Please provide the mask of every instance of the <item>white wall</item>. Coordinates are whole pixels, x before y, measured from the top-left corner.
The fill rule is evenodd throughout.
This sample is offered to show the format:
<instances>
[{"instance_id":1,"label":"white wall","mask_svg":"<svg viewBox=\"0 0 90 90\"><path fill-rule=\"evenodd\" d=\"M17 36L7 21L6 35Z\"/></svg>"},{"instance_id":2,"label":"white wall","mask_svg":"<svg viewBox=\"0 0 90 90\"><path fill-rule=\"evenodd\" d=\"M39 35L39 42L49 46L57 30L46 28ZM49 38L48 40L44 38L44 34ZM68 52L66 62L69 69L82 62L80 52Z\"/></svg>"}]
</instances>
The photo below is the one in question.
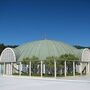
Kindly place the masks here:
<instances>
[{"instance_id":1,"label":"white wall","mask_svg":"<svg viewBox=\"0 0 90 90\"><path fill-rule=\"evenodd\" d=\"M82 58L80 59L84 62L90 62L90 51L87 47L86 49L84 49L82 53Z\"/></svg>"}]
</instances>

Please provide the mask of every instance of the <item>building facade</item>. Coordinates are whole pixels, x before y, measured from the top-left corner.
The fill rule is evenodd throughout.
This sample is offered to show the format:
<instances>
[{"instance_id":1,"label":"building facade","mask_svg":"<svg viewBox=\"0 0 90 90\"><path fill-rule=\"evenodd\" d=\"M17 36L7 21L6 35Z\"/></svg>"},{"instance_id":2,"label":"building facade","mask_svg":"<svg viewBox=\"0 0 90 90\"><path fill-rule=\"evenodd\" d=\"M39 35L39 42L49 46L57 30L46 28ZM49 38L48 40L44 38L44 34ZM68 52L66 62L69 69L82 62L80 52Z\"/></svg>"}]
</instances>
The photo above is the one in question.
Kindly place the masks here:
<instances>
[{"instance_id":1,"label":"building facade","mask_svg":"<svg viewBox=\"0 0 90 90\"><path fill-rule=\"evenodd\" d=\"M56 73L64 73L61 75L67 76L67 72L71 71L72 75L74 76L79 74L82 75L84 73L86 75L90 73L90 50L88 48L81 50L79 50L74 47L67 44L63 43L59 41L47 40L38 40L40 41L35 41L28 43L22 45L13 49L14 48L7 48L2 51L0 58L0 74L3 75L11 75L15 74L22 75L22 73L27 73L28 71L28 75L31 76L32 76L32 72L35 73L37 72L41 77L46 73L50 74L49 69L51 69L47 67L47 63L45 63L45 61L47 58L48 57L59 57L66 54L69 55L67 54L75 55L73 56L78 57L78 60L74 60L66 61L68 60L63 60L63 64L61 65L60 63L60 68L58 63L56 59L56 58L51 59L53 60L53 66L51 65L53 68L53 70L51 70L55 78L56 77L59 75ZM33 65L35 61L34 62L35 57L37 57L37 61L38 61L36 66L34 65L33 67ZM27 64L23 63L24 59L27 60L25 59L29 60L29 63ZM71 62L71 64L68 64L68 62ZM35 67L35 69L32 68ZM34 58L32 58L33 56ZM61 61L62 63L62 60Z\"/></svg>"}]
</instances>

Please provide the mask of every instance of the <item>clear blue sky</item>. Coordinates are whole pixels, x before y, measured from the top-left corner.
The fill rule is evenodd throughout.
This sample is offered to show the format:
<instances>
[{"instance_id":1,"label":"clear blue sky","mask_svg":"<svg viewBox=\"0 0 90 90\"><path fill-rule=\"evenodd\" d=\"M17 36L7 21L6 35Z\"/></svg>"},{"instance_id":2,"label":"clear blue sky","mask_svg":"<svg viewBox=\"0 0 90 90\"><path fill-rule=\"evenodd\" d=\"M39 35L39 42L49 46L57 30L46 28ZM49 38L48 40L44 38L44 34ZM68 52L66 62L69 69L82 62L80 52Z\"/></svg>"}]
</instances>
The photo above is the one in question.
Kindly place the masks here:
<instances>
[{"instance_id":1,"label":"clear blue sky","mask_svg":"<svg viewBox=\"0 0 90 90\"><path fill-rule=\"evenodd\" d=\"M30 41L44 39L45 37L48 39L59 40L73 45L77 45L90 46L90 0L0 0L0 43L11 44L9 45L16 44L20 44L25 43Z\"/></svg>"}]
</instances>

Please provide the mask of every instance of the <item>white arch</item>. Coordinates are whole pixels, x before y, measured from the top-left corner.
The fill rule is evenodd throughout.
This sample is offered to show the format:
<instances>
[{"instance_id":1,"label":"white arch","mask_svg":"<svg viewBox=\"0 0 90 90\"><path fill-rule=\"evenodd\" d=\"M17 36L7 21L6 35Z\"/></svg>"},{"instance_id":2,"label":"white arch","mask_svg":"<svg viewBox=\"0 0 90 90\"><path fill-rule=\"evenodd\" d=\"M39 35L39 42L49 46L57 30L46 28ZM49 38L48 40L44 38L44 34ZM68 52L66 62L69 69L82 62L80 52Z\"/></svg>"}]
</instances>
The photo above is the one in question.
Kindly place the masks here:
<instances>
[{"instance_id":1,"label":"white arch","mask_svg":"<svg viewBox=\"0 0 90 90\"><path fill-rule=\"evenodd\" d=\"M3 50L1 54L1 62L16 62L16 56L14 50L11 48L7 48Z\"/></svg>"},{"instance_id":2,"label":"white arch","mask_svg":"<svg viewBox=\"0 0 90 90\"><path fill-rule=\"evenodd\" d=\"M90 62L90 50L87 48L85 48L82 53L82 59L81 60L85 62Z\"/></svg>"}]
</instances>

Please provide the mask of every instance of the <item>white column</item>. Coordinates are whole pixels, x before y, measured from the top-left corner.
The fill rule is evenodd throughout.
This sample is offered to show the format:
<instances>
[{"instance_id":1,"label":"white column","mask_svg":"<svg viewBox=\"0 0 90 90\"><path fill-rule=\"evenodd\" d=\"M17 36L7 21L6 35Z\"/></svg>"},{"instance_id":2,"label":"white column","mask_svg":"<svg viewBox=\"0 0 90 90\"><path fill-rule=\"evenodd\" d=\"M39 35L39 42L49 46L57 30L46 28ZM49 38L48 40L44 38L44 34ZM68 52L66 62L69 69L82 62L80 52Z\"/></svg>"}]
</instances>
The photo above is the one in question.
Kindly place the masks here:
<instances>
[{"instance_id":1,"label":"white column","mask_svg":"<svg viewBox=\"0 0 90 90\"><path fill-rule=\"evenodd\" d=\"M19 64L19 75L21 75L21 61Z\"/></svg>"},{"instance_id":2,"label":"white column","mask_svg":"<svg viewBox=\"0 0 90 90\"><path fill-rule=\"evenodd\" d=\"M14 74L12 72L14 71L12 69L13 63L11 61L10 68L10 75Z\"/></svg>"},{"instance_id":3,"label":"white column","mask_svg":"<svg viewBox=\"0 0 90 90\"><path fill-rule=\"evenodd\" d=\"M42 76L42 65L43 63L41 59L41 61L41 78Z\"/></svg>"},{"instance_id":4,"label":"white column","mask_svg":"<svg viewBox=\"0 0 90 90\"><path fill-rule=\"evenodd\" d=\"M9 76L9 70L10 72L9 67L9 62L7 65L7 73Z\"/></svg>"},{"instance_id":5,"label":"white column","mask_svg":"<svg viewBox=\"0 0 90 90\"><path fill-rule=\"evenodd\" d=\"M29 76L31 76L31 60L29 63Z\"/></svg>"},{"instance_id":6,"label":"white column","mask_svg":"<svg viewBox=\"0 0 90 90\"><path fill-rule=\"evenodd\" d=\"M0 62L0 76L2 74L1 67L2 67Z\"/></svg>"},{"instance_id":7,"label":"white column","mask_svg":"<svg viewBox=\"0 0 90 90\"><path fill-rule=\"evenodd\" d=\"M8 63L6 66L6 73L8 76Z\"/></svg>"},{"instance_id":8,"label":"white column","mask_svg":"<svg viewBox=\"0 0 90 90\"><path fill-rule=\"evenodd\" d=\"M10 63L8 63L8 75L10 75Z\"/></svg>"},{"instance_id":9,"label":"white column","mask_svg":"<svg viewBox=\"0 0 90 90\"><path fill-rule=\"evenodd\" d=\"M73 60L73 76L75 76L75 62Z\"/></svg>"},{"instance_id":10,"label":"white column","mask_svg":"<svg viewBox=\"0 0 90 90\"><path fill-rule=\"evenodd\" d=\"M80 62L80 75L82 75L82 62Z\"/></svg>"},{"instance_id":11,"label":"white column","mask_svg":"<svg viewBox=\"0 0 90 90\"><path fill-rule=\"evenodd\" d=\"M6 66L4 61L4 63L3 73L5 76L6 72Z\"/></svg>"},{"instance_id":12,"label":"white column","mask_svg":"<svg viewBox=\"0 0 90 90\"><path fill-rule=\"evenodd\" d=\"M11 71L11 64L9 62L8 67L8 73L9 71L8 75L10 75Z\"/></svg>"},{"instance_id":13,"label":"white column","mask_svg":"<svg viewBox=\"0 0 90 90\"><path fill-rule=\"evenodd\" d=\"M66 64L66 60L64 63L64 74L66 78L67 69Z\"/></svg>"},{"instance_id":14,"label":"white column","mask_svg":"<svg viewBox=\"0 0 90 90\"><path fill-rule=\"evenodd\" d=\"M87 63L87 74L89 74L90 72L90 64L89 66L90 63L88 61Z\"/></svg>"},{"instance_id":15,"label":"white column","mask_svg":"<svg viewBox=\"0 0 90 90\"><path fill-rule=\"evenodd\" d=\"M57 69L56 66L56 60L54 60L54 75L56 79L57 74L56 69Z\"/></svg>"},{"instance_id":16,"label":"white column","mask_svg":"<svg viewBox=\"0 0 90 90\"><path fill-rule=\"evenodd\" d=\"M45 68L45 64L43 64L43 71L44 75L46 71Z\"/></svg>"},{"instance_id":17,"label":"white column","mask_svg":"<svg viewBox=\"0 0 90 90\"><path fill-rule=\"evenodd\" d=\"M61 75L63 72L61 67L60 72Z\"/></svg>"}]
</instances>

